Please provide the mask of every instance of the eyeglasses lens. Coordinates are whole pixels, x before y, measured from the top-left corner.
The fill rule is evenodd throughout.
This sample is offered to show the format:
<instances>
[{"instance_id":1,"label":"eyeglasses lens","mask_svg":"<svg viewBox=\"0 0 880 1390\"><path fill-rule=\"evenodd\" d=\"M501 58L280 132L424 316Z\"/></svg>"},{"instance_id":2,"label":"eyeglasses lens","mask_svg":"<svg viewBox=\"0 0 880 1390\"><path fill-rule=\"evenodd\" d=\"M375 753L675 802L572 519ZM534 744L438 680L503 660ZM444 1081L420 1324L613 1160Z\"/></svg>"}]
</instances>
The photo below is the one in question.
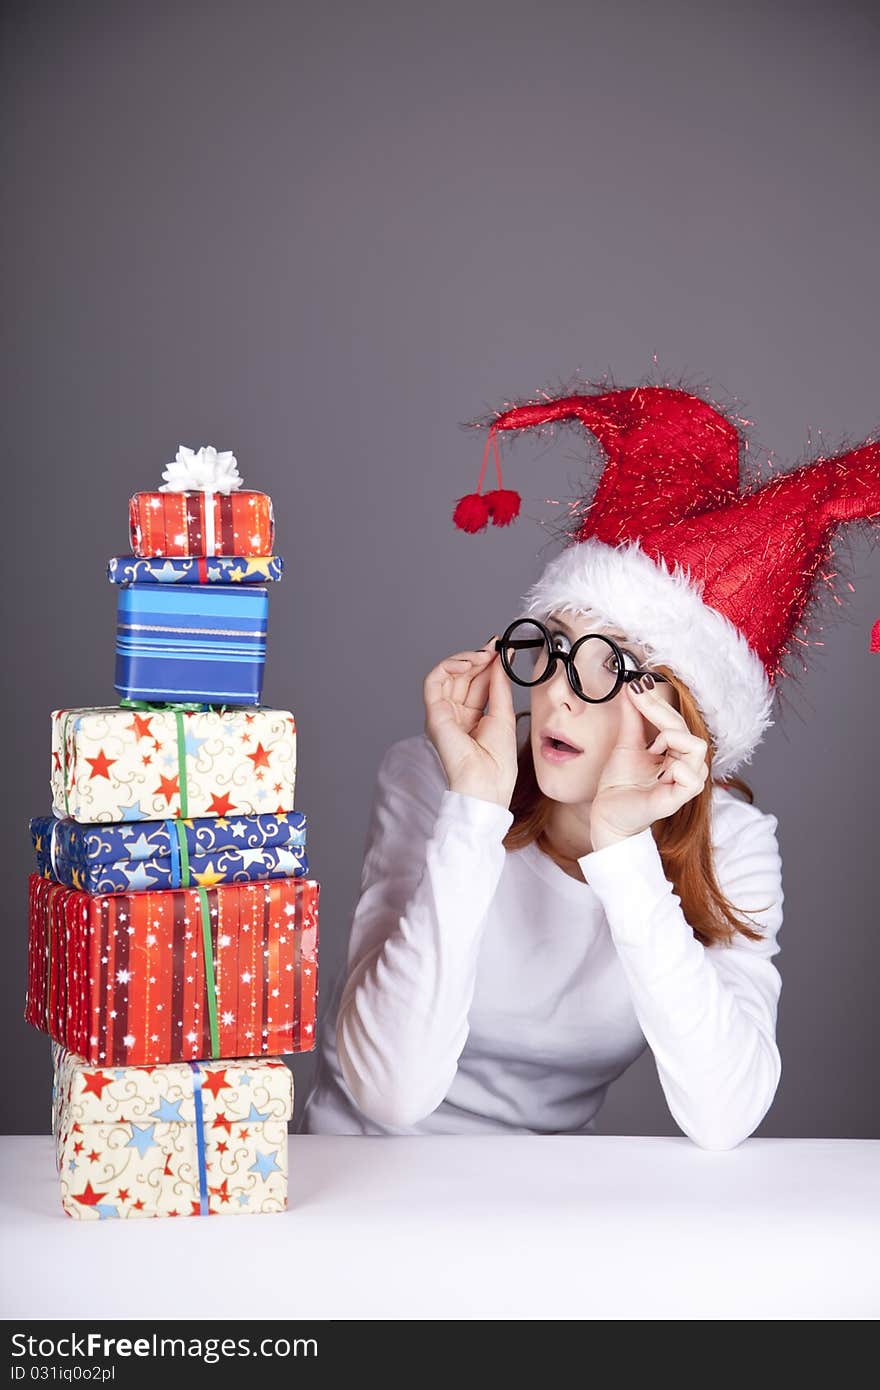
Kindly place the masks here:
<instances>
[{"instance_id":1,"label":"eyeglasses lens","mask_svg":"<svg viewBox=\"0 0 880 1390\"><path fill-rule=\"evenodd\" d=\"M616 683L618 670L617 658L613 646L602 635L592 634L579 646L575 659L576 676L583 694L593 700L601 700L610 695ZM539 627L527 621L518 624L509 632L505 652L508 663L517 680L526 685L534 685L546 674L551 657L544 635ZM564 634L553 634L552 638L554 651L568 652L573 645Z\"/></svg>"}]
</instances>

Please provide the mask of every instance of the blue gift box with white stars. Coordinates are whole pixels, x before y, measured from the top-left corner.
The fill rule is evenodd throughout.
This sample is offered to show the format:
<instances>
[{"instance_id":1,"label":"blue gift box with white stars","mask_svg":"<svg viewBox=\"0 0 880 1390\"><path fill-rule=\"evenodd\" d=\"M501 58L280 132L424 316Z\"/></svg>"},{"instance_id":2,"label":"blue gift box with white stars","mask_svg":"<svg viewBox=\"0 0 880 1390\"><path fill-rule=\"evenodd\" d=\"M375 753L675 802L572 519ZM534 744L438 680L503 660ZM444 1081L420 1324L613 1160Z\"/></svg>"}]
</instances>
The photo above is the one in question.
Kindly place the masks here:
<instances>
[{"instance_id":1,"label":"blue gift box with white stars","mask_svg":"<svg viewBox=\"0 0 880 1390\"><path fill-rule=\"evenodd\" d=\"M293 811L288 813L161 820L93 825L48 815L32 817L29 824L39 874L69 887L95 894L110 894L150 889L166 889L308 875L305 813Z\"/></svg>"},{"instance_id":2,"label":"blue gift box with white stars","mask_svg":"<svg viewBox=\"0 0 880 1390\"><path fill-rule=\"evenodd\" d=\"M108 563L107 577L111 583L125 586L134 583L174 584L258 584L280 581L284 565L282 556L208 556L145 558L129 555L112 557Z\"/></svg>"}]
</instances>

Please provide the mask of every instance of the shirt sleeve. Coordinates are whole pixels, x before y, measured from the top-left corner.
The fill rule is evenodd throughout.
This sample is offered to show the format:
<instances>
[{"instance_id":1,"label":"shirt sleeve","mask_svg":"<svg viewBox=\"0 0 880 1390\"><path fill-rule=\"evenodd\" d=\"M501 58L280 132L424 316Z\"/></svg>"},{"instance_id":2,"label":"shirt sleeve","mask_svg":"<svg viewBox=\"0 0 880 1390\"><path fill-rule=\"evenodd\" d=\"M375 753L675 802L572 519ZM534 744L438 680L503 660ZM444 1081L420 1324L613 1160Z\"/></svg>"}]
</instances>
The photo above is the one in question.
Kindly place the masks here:
<instances>
[{"instance_id":1,"label":"shirt sleeve","mask_svg":"<svg viewBox=\"0 0 880 1390\"><path fill-rule=\"evenodd\" d=\"M474 993L482 929L504 865L503 838L513 821L512 813L498 804L449 790L442 763L425 735L393 744L380 765L367 838L360 893L350 935L345 980L337 1012L336 1045L342 1075L356 1105L375 1122L396 1128L416 1124L439 1106L450 1088L469 1032L468 1017Z\"/></svg>"},{"instance_id":2,"label":"shirt sleeve","mask_svg":"<svg viewBox=\"0 0 880 1390\"><path fill-rule=\"evenodd\" d=\"M776 1040L777 1011L782 981L772 958L778 953L783 901L780 854L776 834L777 818L726 793L718 836L712 835L717 884L739 914L763 936L758 943L737 932L731 944L705 946L696 939L665 871L651 828L579 859L586 878L602 902L641 1027L654 1056L660 1082L673 1118L687 1136L705 1149L731 1149L753 1133L771 1106L781 1077L781 1059Z\"/></svg>"}]
</instances>

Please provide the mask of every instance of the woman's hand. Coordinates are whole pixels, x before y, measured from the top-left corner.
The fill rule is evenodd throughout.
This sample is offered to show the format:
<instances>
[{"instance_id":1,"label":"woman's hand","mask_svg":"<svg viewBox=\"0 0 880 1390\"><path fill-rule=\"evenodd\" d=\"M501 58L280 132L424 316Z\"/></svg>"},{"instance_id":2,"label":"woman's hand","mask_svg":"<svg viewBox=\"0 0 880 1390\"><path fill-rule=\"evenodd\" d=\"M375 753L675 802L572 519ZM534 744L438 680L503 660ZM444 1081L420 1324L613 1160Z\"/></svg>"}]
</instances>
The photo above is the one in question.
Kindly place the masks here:
<instances>
[{"instance_id":1,"label":"woman's hand","mask_svg":"<svg viewBox=\"0 0 880 1390\"><path fill-rule=\"evenodd\" d=\"M440 662L424 679L424 695L426 714L425 731L435 746L445 768L450 789L509 807L517 776L516 722L511 689L500 662L493 636L481 650L461 652Z\"/></svg>"},{"instance_id":2,"label":"woman's hand","mask_svg":"<svg viewBox=\"0 0 880 1390\"><path fill-rule=\"evenodd\" d=\"M601 773L591 812L591 841L594 851L641 832L659 819L665 819L701 792L709 774L707 742L690 732L682 715L652 689L636 695L629 682L621 692L622 704L618 740ZM649 747L646 738L646 722L656 727L660 732Z\"/></svg>"}]
</instances>

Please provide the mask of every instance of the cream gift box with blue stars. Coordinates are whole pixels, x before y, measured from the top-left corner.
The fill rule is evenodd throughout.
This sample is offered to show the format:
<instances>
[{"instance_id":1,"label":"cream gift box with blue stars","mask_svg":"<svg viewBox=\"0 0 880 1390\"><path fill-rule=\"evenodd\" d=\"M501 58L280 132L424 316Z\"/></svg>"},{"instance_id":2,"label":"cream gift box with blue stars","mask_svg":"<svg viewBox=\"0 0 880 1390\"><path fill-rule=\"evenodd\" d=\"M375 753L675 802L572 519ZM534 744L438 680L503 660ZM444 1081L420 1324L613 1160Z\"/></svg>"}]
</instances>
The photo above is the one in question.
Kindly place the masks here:
<instances>
[{"instance_id":1,"label":"cream gift box with blue stars","mask_svg":"<svg viewBox=\"0 0 880 1390\"><path fill-rule=\"evenodd\" d=\"M137 1217L264 1214L285 1211L288 1197L287 1130L293 1107L293 1075L283 1060L255 1058L116 1068L95 1067L53 1042L52 1122L63 1209L72 1218L86 1220L126 1219Z\"/></svg>"}]
</instances>

